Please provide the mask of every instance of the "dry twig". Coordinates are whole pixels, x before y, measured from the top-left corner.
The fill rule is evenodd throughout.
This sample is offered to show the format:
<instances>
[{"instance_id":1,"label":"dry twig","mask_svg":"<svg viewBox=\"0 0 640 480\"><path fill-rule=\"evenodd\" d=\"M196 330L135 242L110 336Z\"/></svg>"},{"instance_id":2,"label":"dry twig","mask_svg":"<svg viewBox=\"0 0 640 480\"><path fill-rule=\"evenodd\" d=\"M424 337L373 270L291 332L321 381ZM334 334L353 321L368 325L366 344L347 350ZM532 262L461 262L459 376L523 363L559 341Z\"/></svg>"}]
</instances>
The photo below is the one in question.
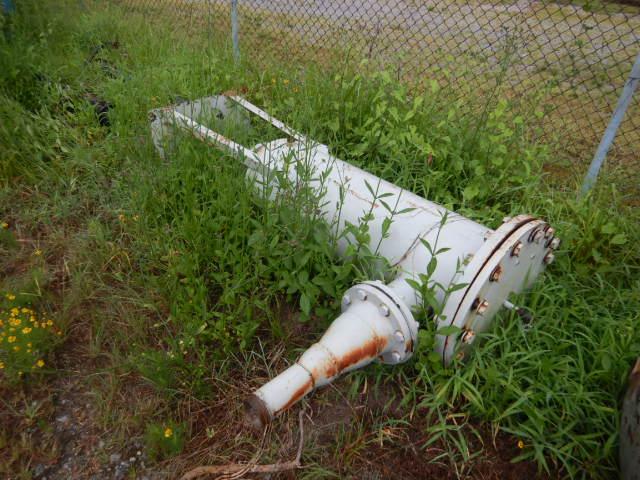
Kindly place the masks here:
<instances>
[{"instance_id":1,"label":"dry twig","mask_svg":"<svg viewBox=\"0 0 640 480\"><path fill-rule=\"evenodd\" d=\"M183 475L180 480L191 480L204 475L219 475L215 480L238 480L248 473L273 473L296 469L301 467L301 458L304 440L303 417L303 411L301 410L299 416L299 422L300 438L296 457L291 461L265 465L259 465L252 462L248 464L230 464L215 466L203 466L195 468ZM257 453L261 453L263 446L262 444ZM265 437L263 434L263 441Z\"/></svg>"}]
</instances>

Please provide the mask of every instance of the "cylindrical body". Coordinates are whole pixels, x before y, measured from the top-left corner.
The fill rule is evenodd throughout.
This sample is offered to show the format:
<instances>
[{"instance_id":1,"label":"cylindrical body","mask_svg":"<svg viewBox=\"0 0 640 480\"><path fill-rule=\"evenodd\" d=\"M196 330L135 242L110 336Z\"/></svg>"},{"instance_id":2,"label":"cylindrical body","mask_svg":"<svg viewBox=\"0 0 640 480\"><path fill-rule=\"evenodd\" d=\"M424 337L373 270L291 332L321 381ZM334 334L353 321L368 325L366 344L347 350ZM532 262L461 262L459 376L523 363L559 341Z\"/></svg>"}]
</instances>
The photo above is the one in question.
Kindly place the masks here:
<instances>
[{"instance_id":1,"label":"cylindrical body","mask_svg":"<svg viewBox=\"0 0 640 480\"><path fill-rule=\"evenodd\" d=\"M434 250L443 249L437 256L438 267L430 280L445 287L455 280L459 273L458 268L480 248L492 230L341 160L329 154L327 146L306 141L289 142L284 138L256 147L257 157L264 167L264 171L258 173L258 181L277 191L278 186L276 172L285 172L289 180L294 184L302 182L313 187L321 198L319 205L325 219L334 229L338 238L338 251L343 254L350 243L356 243L353 235L349 233L347 226L367 223L369 236L369 249L400 269L402 276L413 278L425 271L432 256L425 242ZM435 293L439 300L443 299L443 291L439 288Z\"/></svg>"},{"instance_id":2,"label":"cylindrical body","mask_svg":"<svg viewBox=\"0 0 640 480\"><path fill-rule=\"evenodd\" d=\"M313 389L330 382L339 375L378 360L388 364L398 364L410 358L416 346L418 325L411 312L422 300L413 285L428 288L439 305L434 311L437 327L454 327L437 331L435 349L445 364L463 356L481 333L489 329L494 316L511 294L527 288L553 258L559 243L554 230L546 222L527 215L521 215L508 219L494 231L332 156L325 145L313 142L242 98L218 96L153 111L152 134L159 153L164 154L164 138L175 127L187 130L199 139L231 152L243 160L249 177L265 195L277 196L281 187L285 194L310 188L318 199L318 212L333 230L337 240L337 250L348 261L349 246L365 247L395 269L391 283L365 282L348 289L342 300L343 311L318 343L311 346L292 366L257 390L246 401L249 422L258 428L292 405ZM224 137L198 122L207 116L249 124L237 111L238 106L250 111L284 132L289 137L248 148ZM358 245L354 233L362 227L367 233L367 245Z\"/></svg>"}]
</instances>

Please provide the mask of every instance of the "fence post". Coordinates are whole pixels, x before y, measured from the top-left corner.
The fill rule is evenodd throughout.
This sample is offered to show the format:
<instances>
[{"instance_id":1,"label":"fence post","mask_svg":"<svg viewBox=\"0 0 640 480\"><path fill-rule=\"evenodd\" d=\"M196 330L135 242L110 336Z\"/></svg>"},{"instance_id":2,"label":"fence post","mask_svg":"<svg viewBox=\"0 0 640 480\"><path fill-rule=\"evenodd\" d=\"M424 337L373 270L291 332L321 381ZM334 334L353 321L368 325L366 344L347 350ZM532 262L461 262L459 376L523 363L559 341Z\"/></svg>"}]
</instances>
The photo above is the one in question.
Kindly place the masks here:
<instances>
[{"instance_id":1,"label":"fence post","mask_svg":"<svg viewBox=\"0 0 640 480\"><path fill-rule=\"evenodd\" d=\"M238 0L231 0L231 29L233 48L233 53L234 59L237 63L240 57L239 42L238 33L239 35L238 14Z\"/></svg>"},{"instance_id":2,"label":"fence post","mask_svg":"<svg viewBox=\"0 0 640 480\"><path fill-rule=\"evenodd\" d=\"M623 119L627 109L630 104L635 90L640 80L640 54L638 54L628 79L619 98L616 108L605 131L583 182L581 190L581 195L586 194L593 186L604 161L607 153L614 139L620 124Z\"/></svg>"}]
</instances>

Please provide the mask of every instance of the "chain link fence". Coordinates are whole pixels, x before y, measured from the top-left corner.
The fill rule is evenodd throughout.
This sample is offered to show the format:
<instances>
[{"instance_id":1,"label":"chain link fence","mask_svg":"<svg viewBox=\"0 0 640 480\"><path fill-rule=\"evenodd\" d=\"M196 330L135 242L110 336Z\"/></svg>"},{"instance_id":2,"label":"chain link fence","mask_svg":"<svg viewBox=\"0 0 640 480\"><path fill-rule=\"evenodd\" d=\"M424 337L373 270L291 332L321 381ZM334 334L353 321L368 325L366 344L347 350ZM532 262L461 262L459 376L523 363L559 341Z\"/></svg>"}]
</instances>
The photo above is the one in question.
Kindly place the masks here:
<instances>
[{"instance_id":1,"label":"chain link fence","mask_svg":"<svg viewBox=\"0 0 640 480\"><path fill-rule=\"evenodd\" d=\"M346 56L356 64L366 59L367 68L392 70L401 80L418 84L424 77L448 83L459 95L480 99L499 85L502 95L529 107L525 111L536 112L544 138L557 146L557 166L580 177L584 174L614 110L621 91L628 80L634 60L640 53L640 1L630 0L626 3L551 2L527 0L508 1L490 0L463 2L456 0L363 0L347 2L332 0L124 0L127 7L152 17L154 13L172 17L190 27L190 34L197 32L230 42L232 37L232 4L237 4L239 52L256 63L279 59L292 63L343 61ZM614 175L633 198L640 196L640 102L636 94L619 128L606 162L608 175Z\"/></svg>"}]
</instances>

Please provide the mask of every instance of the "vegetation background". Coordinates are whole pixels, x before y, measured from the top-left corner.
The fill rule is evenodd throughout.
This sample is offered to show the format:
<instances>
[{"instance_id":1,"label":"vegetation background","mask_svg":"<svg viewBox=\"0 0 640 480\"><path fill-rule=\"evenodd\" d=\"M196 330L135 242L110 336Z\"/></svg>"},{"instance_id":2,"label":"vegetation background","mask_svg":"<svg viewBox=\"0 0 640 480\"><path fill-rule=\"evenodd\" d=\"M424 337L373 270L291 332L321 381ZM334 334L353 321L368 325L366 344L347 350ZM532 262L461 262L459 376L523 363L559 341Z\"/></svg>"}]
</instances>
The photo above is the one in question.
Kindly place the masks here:
<instances>
[{"instance_id":1,"label":"vegetation background","mask_svg":"<svg viewBox=\"0 0 640 480\"><path fill-rule=\"evenodd\" d=\"M444 370L429 356L434 328L425 318L419 350L410 363L393 368L377 365L351 374L302 403L306 418L303 467L295 478L505 478L532 477L611 478L616 472L620 396L632 361L640 354L639 210L623 202L614 177L604 179L586 199L576 199L577 181L544 171L555 146L538 141L529 120L545 115L532 104L528 115L507 96L500 81L475 101L482 107L470 117L462 100L428 76L416 85L398 82L391 71L373 72L348 60L300 67L285 61L234 62L228 48L196 36L186 36L172 17L154 21L112 3L23 1L15 15L2 17L0 44L0 342L0 473L10 478L172 478L197 465L251 460L258 451L261 464L291 458L297 447L297 415L284 416L260 440L242 428L241 407L243 396L289 363L324 330L339 308L340 293L367 274L359 262L344 264L334 255L321 224L305 216L305 199L270 204L255 196L245 181L242 166L229 157L183 137L169 160L160 160L150 140L148 110L178 101L234 89L302 132L329 145L337 156L494 228L505 216L526 212L546 218L564 240L554 265L522 300L535 315L530 329L510 312L503 312L472 359ZM252 133L236 132L247 145L273 134L256 126Z\"/></svg>"}]
</instances>

